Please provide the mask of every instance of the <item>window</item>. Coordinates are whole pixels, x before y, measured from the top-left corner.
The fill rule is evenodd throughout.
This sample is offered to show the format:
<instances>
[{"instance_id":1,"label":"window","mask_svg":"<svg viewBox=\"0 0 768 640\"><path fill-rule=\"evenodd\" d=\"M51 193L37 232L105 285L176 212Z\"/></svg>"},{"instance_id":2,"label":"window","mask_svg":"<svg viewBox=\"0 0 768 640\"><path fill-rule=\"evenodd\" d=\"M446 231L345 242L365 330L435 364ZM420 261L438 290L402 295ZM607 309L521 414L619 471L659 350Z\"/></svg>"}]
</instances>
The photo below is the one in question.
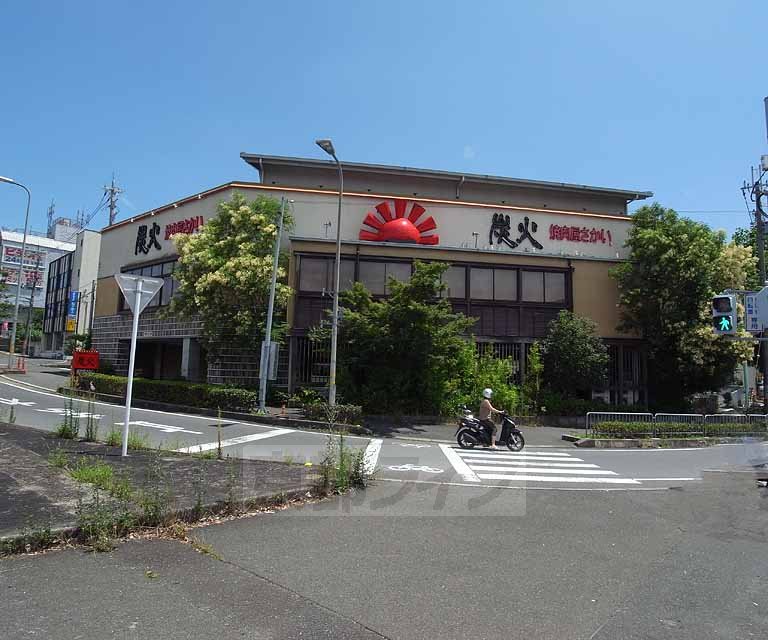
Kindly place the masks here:
<instances>
[{"instance_id":1,"label":"window","mask_svg":"<svg viewBox=\"0 0 768 640\"><path fill-rule=\"evenodd\" d=\"M300 291L322 292L324 288L327 293L332 292L335 284L334 279L335 275L334 271L335 263L334 258L323 258L301 257L300 262L299 287ZM340 266L340 292L349 289L354 281L354 260L342 258Z\"/></svg>"},{"instance_id":2,"label":"window","mask_svg":"<svg viewBox=\"0 0 768 640\"><path fill-rule=\"evenodd\" d=\"M323 258L309 258L301 257L300 266L299 291L322 291L327 285L327 260Z\"/></svg>"},{"instance_id":3,"label":"window","mask_svg":"<svg viewBox=\"0 0 768 640\"><path fill-rule=\"evenodd\" d=\"M164 282L162 288L146 306L153 307L163 306L169 304L178 287L177 281L171 277L175 268L176 260L144 267L140 267L125 270L124 273L152 277L163 278ZM119 310L124 311L130 309L121 293L119 299Z\"/></svg>"},{"instance_id":4,"label":"window","mask_svg":"<svg viewBox=\"0 0 768 640\"><path fill-rule=\"evenodd\" d=\"M565 273L545 273L545 301L549 303L566 303L565 288Z\"/></svg>"},{"instance_id":5,"label":"window","mask_svg":"<svg viewBox=\"0 0 768 640\"><path fill-rule=\"evenodd\" d=\"M373 295L385 295L386 271L386 264L379 262L360 262L359 280Z\"/></svg>"},{"instance_id":6,"label":"window","mask_svg":"<svg viewBox=\"0 0 768 640\"><path fill-rule=\"evenodd\" d=\"M446 290L443 295L452 298L457 298L466 299L466 268L461 266L450 266L443 276L443 281L446 286Z\"/></svg>"},{"instance_id":7,"label":"window","mask_svg":"<svg viewBox=\"0 0 768 640\"><path fill-rule=\"evenodd\" d=\"M544 302L544 272L522 271L522 300L529 302Z\"/></svg>"},{"instance_id":8,"label":"window","mask_svg":"<svg viewBox=\"0 0 768 640\"><path fill-rule=\"evenodd\" d=\"M470 296L474 299L485 299L489 300L493 299L493 269L488 269L476 268L472 267L470 270Z\"/></svg>"},{"instance_id":9,"label":"window","mask_svg":"<svg viewBox=\"0 0 768 640\"><path fill-rule=\"evenodd\" d=\"M517 299L517 270L503 269L494 269L494 300L500 300L513 301Z\"/></svg>"}]
</instances>

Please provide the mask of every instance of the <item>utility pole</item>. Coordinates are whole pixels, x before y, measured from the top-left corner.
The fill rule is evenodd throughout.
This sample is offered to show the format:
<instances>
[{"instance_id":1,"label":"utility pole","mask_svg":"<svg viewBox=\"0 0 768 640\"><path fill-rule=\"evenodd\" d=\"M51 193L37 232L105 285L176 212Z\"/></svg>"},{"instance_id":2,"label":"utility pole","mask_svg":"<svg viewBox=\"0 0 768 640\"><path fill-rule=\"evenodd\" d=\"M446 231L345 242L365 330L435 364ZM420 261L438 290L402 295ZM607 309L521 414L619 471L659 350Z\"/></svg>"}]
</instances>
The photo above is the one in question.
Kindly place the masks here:
<instances>
[{"instance_id":1,"label":"utility pole","mask_svg":"<svg viewBox=\"0 0 768 640\"><path fill-rule=\"evenodd\" d=\"M41 258L41 254L38 251L35 267L34 276L31 288L25 334L24 342L22 348L22 354L27 356L28 352L32 313L35 293L39 277L39 271Z\"/></svg>"},{"instance_id":2,"label":"utility pole","mask_svg":"<svg viewBox=\"0 0 768 640\"><path fill-rule=\"evenodd\" d=\"M47 233L48 237L53 239L55 235L54 230L54 222L53 224L55 209L55 201L52 199L51 203L48 208L47 213Z\"/></svg>"},{"instance_id":3,"label":"utility pole","mask_svg":"<svg viewBox=\"0 0 768 640\"><path fill-rule=\"evenodd\" d=\"M115 185L115 181L114 172L112 176L111 186L105 186L104 189L109 198L109 226L113 225L115 221L117 213L119 212L117 205L117 199L119 194L124 193L124 190Z\"/></svg>"}]
</instances>

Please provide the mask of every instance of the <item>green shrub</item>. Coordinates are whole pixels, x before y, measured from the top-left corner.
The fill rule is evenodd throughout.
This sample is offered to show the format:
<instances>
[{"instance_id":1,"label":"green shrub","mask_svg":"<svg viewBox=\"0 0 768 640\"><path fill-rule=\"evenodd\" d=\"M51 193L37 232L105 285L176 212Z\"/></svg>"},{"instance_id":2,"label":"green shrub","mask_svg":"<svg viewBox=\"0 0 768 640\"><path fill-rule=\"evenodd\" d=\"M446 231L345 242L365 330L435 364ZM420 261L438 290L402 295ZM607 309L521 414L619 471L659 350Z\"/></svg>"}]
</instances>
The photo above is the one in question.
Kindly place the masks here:
<instances>
[{"instance_id":1,"label":"green shrub","mask_svg":"<svg viewBox=\"0 0 768 640\"><path fill-rule=\"evenodd\" d=\"M246 413L254 410L258 405L258 392L232 387L182 381L154 380L135 378L133 386L133 397L138 399L203 408L207 408ZM87 373L80 376L80 389L88 390L92 381L97 392L124 397L126 388L126 377L96 373Z\"/></svg>"},{"instance_id":2,"label":"green shrub","mask_svg":"<svg viewBox=\"0 0 768 640\"><path fill-rule=\"evenodd\" d=\"M726 437L752 434L759 435L768 435L768 425L764 423L740 424L700 424L665 422L630 422L606 421L594 425L593 430L597 435L621 438L655 437L718 436Z\"/></svg>"},{"instance_id":3,"label":"green shrub","mask_svg":"<svg viewBox=\"0 0 768 640\"><path fill-rule=\"evenodd\" d=\"M358 405L344 404L339 404L332 408L325 402L319 401L308 404L304 406L304 415L307 419L339 424L359 425L362 414L362 407Z\"/></svg>"}]
</instances>

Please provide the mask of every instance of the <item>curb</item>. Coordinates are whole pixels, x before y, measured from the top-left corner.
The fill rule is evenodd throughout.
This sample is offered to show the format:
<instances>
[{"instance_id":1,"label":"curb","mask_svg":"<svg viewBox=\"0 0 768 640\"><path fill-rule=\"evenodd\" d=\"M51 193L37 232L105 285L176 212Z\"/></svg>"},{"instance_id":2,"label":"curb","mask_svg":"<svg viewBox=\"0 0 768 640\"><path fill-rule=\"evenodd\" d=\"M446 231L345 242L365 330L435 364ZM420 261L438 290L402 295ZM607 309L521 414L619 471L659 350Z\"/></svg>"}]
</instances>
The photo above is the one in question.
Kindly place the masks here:
<instances>
[{"instance_id":1,"label":"curb","mask_svg":"<svg viewBox=\"0 0 768 640\"><path fill-rule=\"evenodd\" d=\"M266 493L246 498L238 503L243 506L244 510L255 509L305 497L315 489L315 485L307 485L301 488L275 493ZM204 504L201 515L193 518L194 508L169 510L166 517L170 522L179 520L187 524L194 524L201 521L205 516L222 513L227 506L224 500ZM43 548L50 548L60 544L75 540L79 532L79 528L73 525L54 527L49 530L54 542ZM0 536L0 549L5 546L17 546L21 548L28 543L29 535L18 531ZM27 552L25 550L17 549L7 553L0 553L0 558ZM138 527L130 533L142 528ZM38 551L43 549L34 549Z\"/></svg>"},{"instance_id":2,"label":"curb","mask_svg":"<svg viewBox=\"0 0 768 640\"><path fill-rule=\"evenodd\" d=\"M303 430L319 431L329 433L328 424L323 422L288 417L268 416L228 411L222 411L220 416L224 418L246 422L260 423ZM215 418L219 416L219 411L210 409L150 401L134 398L132 402L132 406L145 409L207 416ZM125 401L120 396L69 389L65 387L60 387L56 390L60 395L77 397L83 399L91 397L102 402L119 405ZM337 427L352 435L369 436L375 435L372 431L360 425L337 424Z\"/></svg>"}]
</instances>

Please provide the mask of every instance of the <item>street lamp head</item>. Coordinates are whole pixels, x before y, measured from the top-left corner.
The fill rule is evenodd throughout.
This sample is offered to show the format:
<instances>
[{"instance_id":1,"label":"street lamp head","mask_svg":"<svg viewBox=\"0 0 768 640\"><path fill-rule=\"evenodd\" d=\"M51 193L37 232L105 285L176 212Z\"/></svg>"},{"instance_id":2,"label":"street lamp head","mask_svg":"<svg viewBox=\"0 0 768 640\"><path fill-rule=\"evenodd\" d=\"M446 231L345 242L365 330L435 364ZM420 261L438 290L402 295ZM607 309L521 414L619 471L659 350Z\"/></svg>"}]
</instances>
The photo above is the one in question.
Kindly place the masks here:
<instances>
[{"instance_id":1,"label":"street lamp head","mask_svg":"<svg viewBox=\"0 0 768 640\"><path fill-rule=\"evenodd\" d=\"M0 182L11 183L15 183L15 180L12 179L7 177L1 176L0 177Z\"/></svg>"},{"instance_id":2,"label":"street lamp head","mask_svg":"<svg viewBox=\"0 0 768 640\"><path fill-rule=\"evenodd\" d=\"M329 155L335 158L336 154L335 155L335 150L332 141L329 139L319 139L315 141L319 147Z\"/></svg>"}]
</instances>

